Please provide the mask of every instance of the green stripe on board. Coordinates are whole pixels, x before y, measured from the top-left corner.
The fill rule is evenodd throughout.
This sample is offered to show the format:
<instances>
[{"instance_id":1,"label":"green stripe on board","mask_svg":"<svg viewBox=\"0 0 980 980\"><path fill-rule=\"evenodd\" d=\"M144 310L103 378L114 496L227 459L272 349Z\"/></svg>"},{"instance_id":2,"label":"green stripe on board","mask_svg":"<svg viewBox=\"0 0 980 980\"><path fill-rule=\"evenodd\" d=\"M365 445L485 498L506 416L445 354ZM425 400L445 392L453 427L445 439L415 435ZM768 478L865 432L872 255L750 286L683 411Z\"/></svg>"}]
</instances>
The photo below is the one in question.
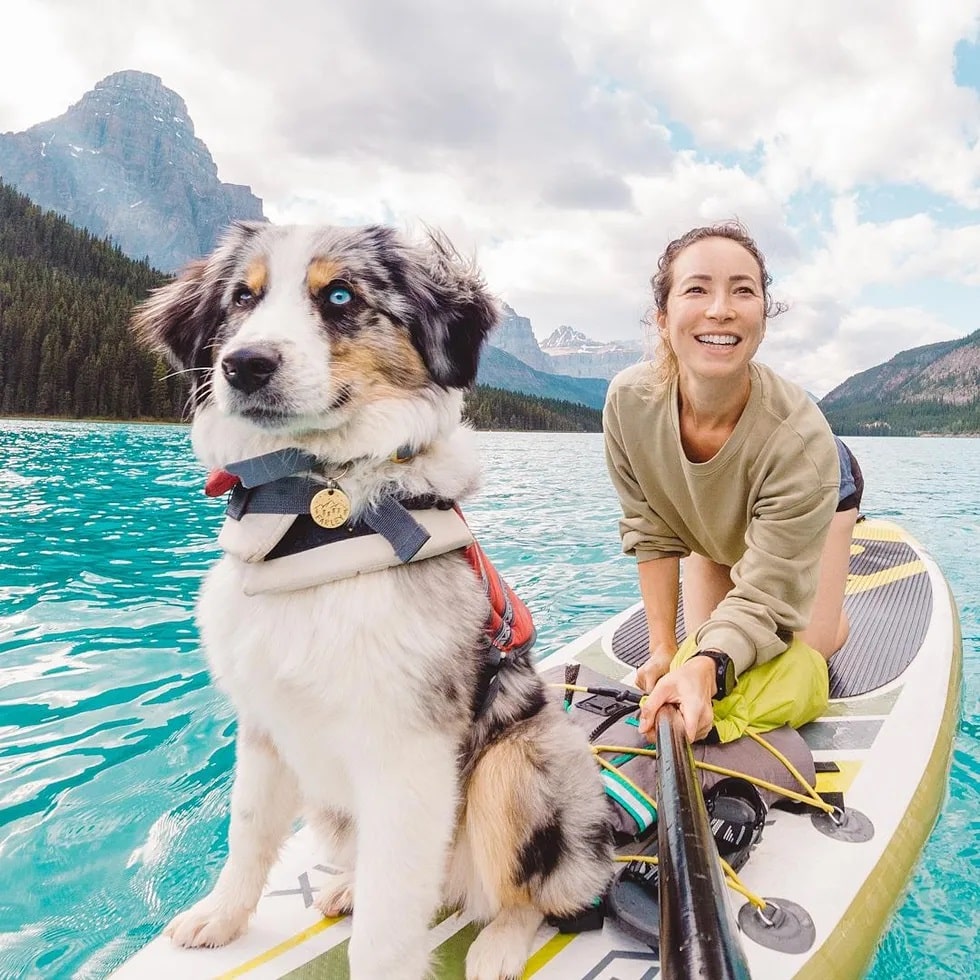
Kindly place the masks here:
<instances>
[{"instance_id":1,"label":"green stripe on board","mask_svg":"<svg viewBox=\"0 0 980 980\"><path fill-rule=\"evenodd\" d=\"M438 980L465 980L465 960L468 949L483 927L470 923L441 944L434 952L432 965L434 977ZM530 956L523 975L525 980L532 976L546 965L576 938L576 934L567 934L557 933Z\"/></svg>"},{"instance_id":2,"label":"green stripe on board","mask_svg":"<svg viewBox=\"0 0 980 980\"><path fill-rule=\"evenodd\" d=\"M576 938L577 934L571 933L558 933L529 958L524 975L524 980L532 976L541 969L556 956Z\"/></svg>"},{"instance_id":3,"label":"green stripe on board","mask_svg":"<svg viewBox=\"0 0 980 980\"><path fill-rule=\"evenodd\" d=\"M282 975L281 980L350 980L348 956L349 938L288 973ZM437 947L433 957L434 975L437 980L464 980L464 968L466 951L479 929L473 925L467 925ZM431 926L435 927L454 914L455 909L443 908L437 914Z\"/></svg>"},{"instance_id":4,"label":"green stripe on board","mask_svg":"<svg viewBox=\"0 0 980 980\"><path fill-rule=\"evenodd\" d=\"M603 650L601 639L598 639L585 650L579 652L575 657L575 661L594 670L607 677L614 680L621 680L632 672L632 668L613 659Z\"/></svg>"},{"instance_id":5,"label":"green stripe on board","mask_svg":"<svg viewBox=\"0 0 980 980\"><path fill-rule=\"evenodd\" d=\"M282 976L281 980L350 980L348 953L349 940L344 940L336 946L318 956L314 959Z\"/></svg>"},{"instance_id":6,"label":"green stripe on board","mask_svg":"<svg viewBox=\"0 0 980 980\"><path fill-rule=\"evenodd\" d=\"M480 927L470 922L451 936L435 949L432 960L432 974L438 980L465 980L465 958L469 947L480 931Z\"/></svg>"}]
</instances>

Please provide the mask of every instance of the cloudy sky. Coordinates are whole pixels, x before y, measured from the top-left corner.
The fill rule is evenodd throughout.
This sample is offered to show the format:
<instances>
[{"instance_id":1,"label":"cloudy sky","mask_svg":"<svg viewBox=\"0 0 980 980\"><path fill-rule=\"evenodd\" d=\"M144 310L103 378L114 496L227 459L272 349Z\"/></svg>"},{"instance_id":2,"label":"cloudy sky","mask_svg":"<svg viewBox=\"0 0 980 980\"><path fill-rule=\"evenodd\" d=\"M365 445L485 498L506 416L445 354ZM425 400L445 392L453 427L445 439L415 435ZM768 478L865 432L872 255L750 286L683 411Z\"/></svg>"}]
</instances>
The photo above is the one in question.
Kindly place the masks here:
<instances>
[{"instance_id":1,"label":"cloudy sky","mask_svg":"<svg viewBox=\"0 0 980 980\"><path fill-rule=\"evenodd\" d=\"M234 0L19 0L4 6L0 50L0 131L19 131L60 114L103 76L123 68L152 72L182 96L225 181L250 184L273 221L391 222L416 229L422 222L444 228L463 250L475 253L494 291L532 321L539 340L564 323L601 340L640 338L651 272L666 241L693 226L737 215L768 256L776 294L791 310L772 322L760 357L817 394L909 347L964 336L980 325L980 0L471 0Z\"/></svg>"}]
</instances>

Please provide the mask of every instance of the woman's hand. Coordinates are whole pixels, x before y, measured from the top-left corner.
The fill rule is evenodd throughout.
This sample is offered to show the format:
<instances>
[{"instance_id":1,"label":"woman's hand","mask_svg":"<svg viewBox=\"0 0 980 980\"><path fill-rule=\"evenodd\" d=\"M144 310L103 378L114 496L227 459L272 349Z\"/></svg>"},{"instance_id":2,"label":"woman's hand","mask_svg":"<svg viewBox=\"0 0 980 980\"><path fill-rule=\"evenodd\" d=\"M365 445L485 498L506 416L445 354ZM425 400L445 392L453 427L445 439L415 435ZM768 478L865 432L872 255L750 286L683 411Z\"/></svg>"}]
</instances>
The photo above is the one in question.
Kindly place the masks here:
<instances>
[{"instance_id":1,"label":"woman's hand","mask_svg":"<svg viewBox=\"0 0 980 980\"><path fill-rule=\"evenodd\" d=\"M639 729L640 734L647 735L653 731L657 712L664 703L675 704L680 710L688 740L694 742L707 736L713 725L713 696L716 690L715 663L710 657L694 656L679 667L661 677L641 707Z\"/></svg>"},{"instance_id":2,"label":"woman's hand","mask_svg":"<svg viewBox=\"0 0 980 980\"><path fill-rule=\"evenodd\" d=\"M659 680L669 671L670 665L676 650L670 651L661 647L652 650L648 659L637 671L635 683L642 691L647 693L651 692Z\"/></svg>"}]
</instances>

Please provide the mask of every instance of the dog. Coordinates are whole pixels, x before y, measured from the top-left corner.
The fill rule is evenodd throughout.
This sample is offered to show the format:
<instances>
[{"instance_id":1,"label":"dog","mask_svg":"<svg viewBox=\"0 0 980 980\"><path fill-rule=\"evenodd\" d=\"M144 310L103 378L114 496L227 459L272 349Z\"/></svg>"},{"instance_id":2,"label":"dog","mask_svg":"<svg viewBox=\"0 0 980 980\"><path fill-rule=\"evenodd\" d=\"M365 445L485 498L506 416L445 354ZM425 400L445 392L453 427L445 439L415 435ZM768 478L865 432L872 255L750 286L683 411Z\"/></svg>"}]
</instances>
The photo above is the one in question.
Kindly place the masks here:
<instances>
[{"instance_id":1,"label":"dog","mask_svg":"<svg viewBox=\"0 0 980 980\"><path fill-rule=\"evenodd\" d=\"M467 953L468 980L522 977L534 934L545 917L572 917L605 891L614 867L607 803L589 746L547 692L525 649L501 659L487 638L487 592L465 557L456 506L479 486L479 465L472 432L461 422L463 392L475 382L480 350L498 314L479 272L435 231L418 242L389 227L307 227L238 222L213 252L152 293L134 312L134 327L143 341L164 354L191 380L192 448L224 492L233 487L221 542L227 552L206 575L196 615L212 675L235 705L238 722L227 861L211 893L174 919L165 931L179 947L220 946L243 934L283 841L303 813L334 864L346 869L315 903L325 916L356 910L348 956L354 980L419 980L429 969L427 929L442 903L460 907L485 925ZM381 533L364 533L363 521L393 509L405 527L442 515L456 522L436 554L402 560ZM327 521L294 512L234 512L236 497L253 493L240 482L313 491L327 502ZM308 538L310 531L342 539L280 557L283 540ZM388 558L357 556L358 542L388 547Z\"/></svg>"}]
</instances>

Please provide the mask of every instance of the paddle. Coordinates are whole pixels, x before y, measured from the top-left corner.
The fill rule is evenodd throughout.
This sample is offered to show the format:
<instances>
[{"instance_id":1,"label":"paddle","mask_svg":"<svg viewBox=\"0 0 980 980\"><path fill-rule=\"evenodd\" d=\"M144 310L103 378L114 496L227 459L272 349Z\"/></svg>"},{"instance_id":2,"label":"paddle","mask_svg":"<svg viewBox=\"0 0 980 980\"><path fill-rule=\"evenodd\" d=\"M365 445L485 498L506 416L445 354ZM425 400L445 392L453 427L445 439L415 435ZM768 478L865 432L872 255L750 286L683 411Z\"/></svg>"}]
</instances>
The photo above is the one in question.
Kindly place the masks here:
<instances>
[{"instance_id":1,"label":"paddle","mask_svg":"<svg viewBox=\"0 0 980 980\"><path fill-rule=\"evenodd\" d=\"M679 710L672 704L664 704L657 713L655 727L658 754L657 779L661 969L664 980L750 980L750 973L727 902L726 883L712 835L691 749Z\"/></svg>"}]
</instances>

